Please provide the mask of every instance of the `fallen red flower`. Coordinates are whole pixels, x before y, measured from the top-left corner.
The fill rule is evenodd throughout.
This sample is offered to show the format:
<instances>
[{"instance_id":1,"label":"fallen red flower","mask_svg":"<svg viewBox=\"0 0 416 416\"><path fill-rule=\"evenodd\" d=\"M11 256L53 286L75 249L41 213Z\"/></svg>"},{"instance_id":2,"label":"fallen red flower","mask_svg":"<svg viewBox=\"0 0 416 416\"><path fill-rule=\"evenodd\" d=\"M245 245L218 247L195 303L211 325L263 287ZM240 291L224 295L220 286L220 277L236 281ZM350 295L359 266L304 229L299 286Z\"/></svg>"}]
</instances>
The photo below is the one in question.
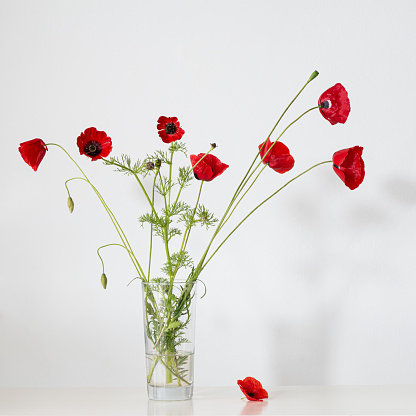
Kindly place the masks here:
<instances>
[{"instance_id":1,"label":"fallen red flower","mask_svg":"<svg viewBox=\"0 0 416 416\"><path fill-rule=\"evenodd\" d=\"M354 190L362 183L365 175L364 162L361 156L362 156L363 147L357 146L351 148L340 150L333 154L333 168L335 172L350 190Z\"/></svg>"},{"instance_id":2,"label":"fallen red flower","mask_svg":"<svg viewBox=\"0 0 416 416\"><path fill-rule=\"evenodd\" d=\"M273 148L269 151L273 143L268 138L263 147L263 143L259 144L260 155L263 160L263 163L266 164L275 171L282 174L292 169L294 165L294 159L291 155L288 147L279 141L274 144ZM263 159L266 154L267 152L267 156Z\"/></svg>"},{"instance_id":3,"label":"fallen red flower","mask_svg":"<svg viewBox=\"0 0 416 416\"><path fill-rule=\"evenodd\" d=\"M345 123L347 119L350 112L350 103L347 92L343 86L339 82L332 87L325 91L320 97L318 101L319 108L321 113L325 119L329 121L333 125L339 123Z\"/></svg>"},{"instance_id":4,"label":"fallen red flower","mask_svg":"<svg viewBox=\"0 0 416 416\"><path fill-rule=\"evenodd\" d=\"M243 380L238 380L237 383L244 394L248 400L255 401L263 401L262 399L268 398L268 392L264 389L263 389L262 385L259 381L252 377L247 377Z\"/></svg>"},{"instance_id":5,"label":"fallen red flower","mask_svg":"<svg viewBox=\"0 0 416 416\"><path fill-rule=\"evenodd\" d=\"M80 134L80 135L77 139L77 144L81 155L85 155L93 161L100 159L109 155L112 149L112 142L110 137L103 131L99 131L94 127L90 127Z\"/></svg>"},{"instance_id":6,"label":"fallen red flower","mask_svg":"<svg viewBox=\"0 0 416 416\"><path fill-rule=\"evenodd\" d=\"M48 149L43 140L37 138L32 140L21 143L19 147L19 151L22 157L27 164L32 167L35 172L38 168Z\"/></svg>"},{"instance_id":7,"label":"fallen red flower","mask_svg":"<svg viewBox=\"0 0 416 416\"><path fill-rule=\"evenodd\" d=\"M158 133L164 143L170 143L181 139L185 132L181 127L177 117L170 117L160 116L157 122Z\"/></svg>"},{"instance_id":8,"label":"fallen red flower","mask_svg":"<svg viewBox=\"0 0 416 416\"><path fill-rule=\"evenodd\" d=\"M190 159L193 167L193 171L196 179L206 181L211 181L215 178L223 173L229 166L229 165L222 163L215 155L208 154L201 153L197 155L190 155ZM203 160L199 160L203 158Z\"/></svg>"}]
</instances>

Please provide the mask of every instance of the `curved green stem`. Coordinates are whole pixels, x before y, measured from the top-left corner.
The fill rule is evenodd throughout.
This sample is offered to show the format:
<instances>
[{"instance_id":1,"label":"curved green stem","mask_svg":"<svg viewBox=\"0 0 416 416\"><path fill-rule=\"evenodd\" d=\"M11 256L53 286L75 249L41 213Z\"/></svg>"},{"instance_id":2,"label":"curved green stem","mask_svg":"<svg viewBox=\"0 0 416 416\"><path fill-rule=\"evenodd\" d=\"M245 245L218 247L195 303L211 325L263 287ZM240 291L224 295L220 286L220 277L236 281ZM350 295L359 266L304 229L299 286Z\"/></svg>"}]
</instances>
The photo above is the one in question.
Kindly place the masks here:
<instances>
[{"instance_id":1,"label":"curved green stem","mask_svg":"<svg viewBox=\"0 0 416 416\"><path fill-rule=\"evenodd\" d=\"M288 110L298 97L310 82L316 77L315 73L318 71L314 71L302 88L299 91L289 104L285 109L279 118L267 137L265 142L267 141L267 138L270 138L279 123ZM244 187L243 183L244 183L246 178L254 164L261 151L265 145L266 144L264 143L257 153L253 161L239 185L236 190L235 194L240 191L240 187Z\"/></svg>"},{"instance_id":2,"label":"curved green stem","mask_svg":"<svg viewBox=\"0 0 416 416\"><path fill-rule=\"evenodd\" d=\"M258 205L248 214L243 218L240 222L227 236L221 243L204 264L201 268L201 272L221 247L228 239L241 225L245 220L249 217L259 208L270 199L292 182L318 166L328 163L334 163L331 161L325 161L314 165L298 175L290 180L276 191Z\"/></svg>"},{"instance_id":3,"label":"curved green stem","mask_svg":"<svg viewBox=\"0 0 416 416\"><path fill-rule=\"evenodd\" d=\"M249 181L251 177L271 151L277 142L288 129L306 114L315 109L317 109L321 106L316 106L309 109L303 113L288 125L277 138L272 144L271 146L262 158L258 164L250 174L246 180L243 184L241 190L237 193L235 194L237 198L239 194L246 185L248 181ZM266 140L262 147L263 147L267 140Z\"/></svg>"},{"instance_id":4,"label":"curved green stem","mask_svg":"<svg viewBox=\"0 0 416 416\"><path fill-rule=\"evenodd\" d=\"M97 250L97 254L101 261L103 269L103 274L104 272L104 262L99 252L101 249L110 246L119 246L123 248L130 254L131 254L129 250L123 245L118 243L111 243L106 245L100 246Z\"/></svg>"},{"instance_id":5,"label":"curved green stem","mask_svg":"<svg viewBox=\"0 0 416 416\"><path fill-rule=\"evenodd\" d=\"M69 197L70 197L70 193L68 188L67 183L73 180L82 180L86 181L86 179L81 177L73 177L75 178L71 178L66 181L65 182L65 186Z\"/></svg>"},{"instance_id":6,"label":"curved green stem","mask_svg":"<svg viewBox=\"0 0 416 416\"><path fill-rule=\"evenodd\" d=\"M234 206L232 210L228 216L223 222L221 226L220 228L219 226L219 231L221 230L226 223L230 218L237 207L248 192L254 184L260 175L267 166L266 164L260 171L256 177L245 192L237 202Z\"/></svg>"},{"instance_id":7,"label":"curved green stem","mask_svg":"<svg viewBox=\"0 0 416 416\"><path fill-rule=\"evenodd\" d=\"M195 270L196 270L195 276L197 278L202 269L203 264L210 248L214 240L218 234L222 227L225 221L229 219L228 213L236 200L252 176L256 171L259 167L264 159L272 149L275 144L280 138L288 129L290 127L306 114L315 109L320 108L317 106L309 109L303 113L288 125L277 138L258 164L249 175L249 171L246 173L245 178L240 184L233 196L231 201L228 206L215 231L202 257ZM254 160L249 170L251 169L255 161ZM254 181L258 180L256 177ZM260 153L259 151L257 155Z\"/></svg>"},{"instance_id":8,"label":"curved green stem","mask_svg":"<svg viewBox=\"0 0 416 416\"><path fill-rule=\"evenodd\" d=\"M145 275L140 265L140 264L135 256L133 251L123 230L118 222L116 218L97 189L90 181L84 172L81 168L66 150L66 149L58 144L53 143L49 143L45 146L56 146L63 150L70 159L77 167L84 177L79 179L86 181L90 185L94 191L107 212L117 232L125 247L129 249L130 256L134 266L143 279L145 279ZM68 180L65 184L67 190L69 194L69 191L67 185ZM72 180L78 178L72 178Z\"/></svg>"}]
</instances>

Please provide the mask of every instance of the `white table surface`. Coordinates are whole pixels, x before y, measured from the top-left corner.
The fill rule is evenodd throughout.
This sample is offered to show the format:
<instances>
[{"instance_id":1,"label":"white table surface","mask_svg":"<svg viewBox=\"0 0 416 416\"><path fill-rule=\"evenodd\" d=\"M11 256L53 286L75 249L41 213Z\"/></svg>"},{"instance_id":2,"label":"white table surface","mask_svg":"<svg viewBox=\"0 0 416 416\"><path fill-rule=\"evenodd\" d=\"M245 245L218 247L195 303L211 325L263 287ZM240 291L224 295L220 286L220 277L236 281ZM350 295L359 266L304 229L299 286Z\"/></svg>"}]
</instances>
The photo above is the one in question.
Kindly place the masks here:
<instances>
[{"instance_id":1,"label":"white table surface","mask_svg":"<svg viewBox=\"0 0 416 416\"><path fill-rule=\"evenodd\" d=\"M146 388L0 388L0 415L80 415L84 416L95 415L113 415L117 416L130 415L212 415L331 415L416 415L416 385L405 385L401 386L288 386L266 387L269 393L269 399L262 402L251 402L241 398L242 394L238 387L196 387L193 400L178 402L163 402L147 400Z\"/></svg>"}]
</instances>

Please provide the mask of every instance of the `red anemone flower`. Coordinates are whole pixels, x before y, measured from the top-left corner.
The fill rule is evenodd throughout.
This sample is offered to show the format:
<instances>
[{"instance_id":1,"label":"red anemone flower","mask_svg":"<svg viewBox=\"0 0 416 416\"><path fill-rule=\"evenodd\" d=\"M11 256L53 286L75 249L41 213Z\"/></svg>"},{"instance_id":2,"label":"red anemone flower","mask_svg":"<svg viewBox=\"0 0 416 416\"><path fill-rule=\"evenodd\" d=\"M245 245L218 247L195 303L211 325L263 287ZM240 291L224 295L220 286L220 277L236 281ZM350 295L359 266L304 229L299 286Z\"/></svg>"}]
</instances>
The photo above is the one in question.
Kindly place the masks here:
<instances>
[{"instance_id":1,"label":"red anemone flower","mask_svg":"<svg viewBox=\"0 0 416 416\"><path fill-rule=\"evenodd\" d=\"M252 377L247 377L243 380L238 380L237 383L244 394L248 400L255 401L264 401L261 399L268 398L268 392L264 389L259 381Z\"/></svg>"},{"instance_id":2,"label":"red anemone flower","mask_svg":"<svg viewBox=\"0 0 416 416\"><path fill-rule=\"evenodd\" d=\"M181 139L185 132L181 127L177 117L170 117L160 116L157 122L158 133L164 143L170 143Z\"/></svg>"},{"instance_id":3,"label":"red anemone flower","mask_svg":"<svg viewBox=\"0 0 416 416\"><path fill-rule=\"evenodd\" d=\"M274 144L273 148L269 151L273 143L268 138L266 142L259 145L260 155L262 159L267 153L267 156L263 159L263 163L266 164L275 171L282 174L292 169L294 165L294 158L290 154L288 147L279 141Z\"/></svg>"},{"instance_id":4,"label":"red anemone flower","mask_svg":"<svg viewBox=\"0 0 416 416\"><path fill-rule=\"evenodd\" d=\"M346 89L339 82L332 87L325 91L320 97L318 101L320 111L324 118L329 121L333 125L339 123L344 124L346 121L350 112L350 103Z\"/></svg>"},{"instance_id":5,"label":"red anemone flower","mask_svg":"<svg viewBox=\"0 0 416 416\"><path fill-rule=\"evenodd\" d=\"M35 172L38 168L48 149L43 140L37 138L32 140L21 143L19 147L19 151L22 157L27 164L32 167Z\"/></svg>"},{"instance_id":6,"label":"red anemone flower","mask_svg":"<svg viewBox=\"0 0 416 416\"><path fill-rule=\"evenodd\" d=\"M110 137L103 131L99 131L94 127L90 127L80 134L80 135L77 139L77 144L81 155L85 155L91 158L92 162L93 161L100 159L109 155L112 149L112 142Z\"/></svg>"},{"instance_id":7,"label":"red anemone flower","mask_svg":"<svg viewBox=\"0 0 416 416\"><path fill-rule=\"evenodd\" d=\"M211 181L215 178L223 173L229 166L229 165L222 163L215 155L208 154L201 153L197 155L190 155L190 159L192 164L195 177L199 180L207 181ZM200 161L201 157L204 159Z\"/></svg>"},{"instance_id":8,"label":"red anemone flower","mask_svg":"<svg viewBox=\"0 0 416 416\"><path fill-rule=\"evenodd\" d=\"M361 156L362 156L363 147L357 146L351 148L340 150L333 154L333 168L335 172L350 190L354 190L362 183L365 175L364 162Z\"/></svg>"}]
</instances>

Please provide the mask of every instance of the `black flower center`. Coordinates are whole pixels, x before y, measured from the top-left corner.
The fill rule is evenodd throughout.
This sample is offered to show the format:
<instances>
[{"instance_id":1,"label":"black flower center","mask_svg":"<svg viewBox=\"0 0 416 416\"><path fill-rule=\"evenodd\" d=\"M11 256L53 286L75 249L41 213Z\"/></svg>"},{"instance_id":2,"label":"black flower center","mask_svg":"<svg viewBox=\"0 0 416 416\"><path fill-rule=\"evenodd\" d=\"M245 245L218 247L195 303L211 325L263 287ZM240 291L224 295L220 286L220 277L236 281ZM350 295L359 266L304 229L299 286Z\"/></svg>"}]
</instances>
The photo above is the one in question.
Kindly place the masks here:
<instances>
[{"instance_id":1,"label":"black flower center","mask_svg":"<svg viewBox=\"0 0 416 416\"><path fill-rule=\"evenodd\" d=\"M325 101L321 103L321 108L325 109L329 109L331 105L331 102L328 100Z\"/></svg>"},{"instance_id":2,"label":"black flower center","mask_svg":"<svg viewBox=\"0 0 416 416\"><path fill-rule=\"evenodd\" d=\"M84 146L84 151L87 156L94 157L99 155L102 151L102 147L100 143L96 141L88 141Z\"/></svg>"},{"instance_id":3,"label":"black flower center","mask_svg":"<svg viewBox=\"0 0 416 416\"><path fill-rule=\"evenodd\" d=\"M177 131L177 127L173 122L169 122L171 123L166 124L165 131L166 129L166 133L171 135L175 133Z\"/></svg>"}]
</instances>

